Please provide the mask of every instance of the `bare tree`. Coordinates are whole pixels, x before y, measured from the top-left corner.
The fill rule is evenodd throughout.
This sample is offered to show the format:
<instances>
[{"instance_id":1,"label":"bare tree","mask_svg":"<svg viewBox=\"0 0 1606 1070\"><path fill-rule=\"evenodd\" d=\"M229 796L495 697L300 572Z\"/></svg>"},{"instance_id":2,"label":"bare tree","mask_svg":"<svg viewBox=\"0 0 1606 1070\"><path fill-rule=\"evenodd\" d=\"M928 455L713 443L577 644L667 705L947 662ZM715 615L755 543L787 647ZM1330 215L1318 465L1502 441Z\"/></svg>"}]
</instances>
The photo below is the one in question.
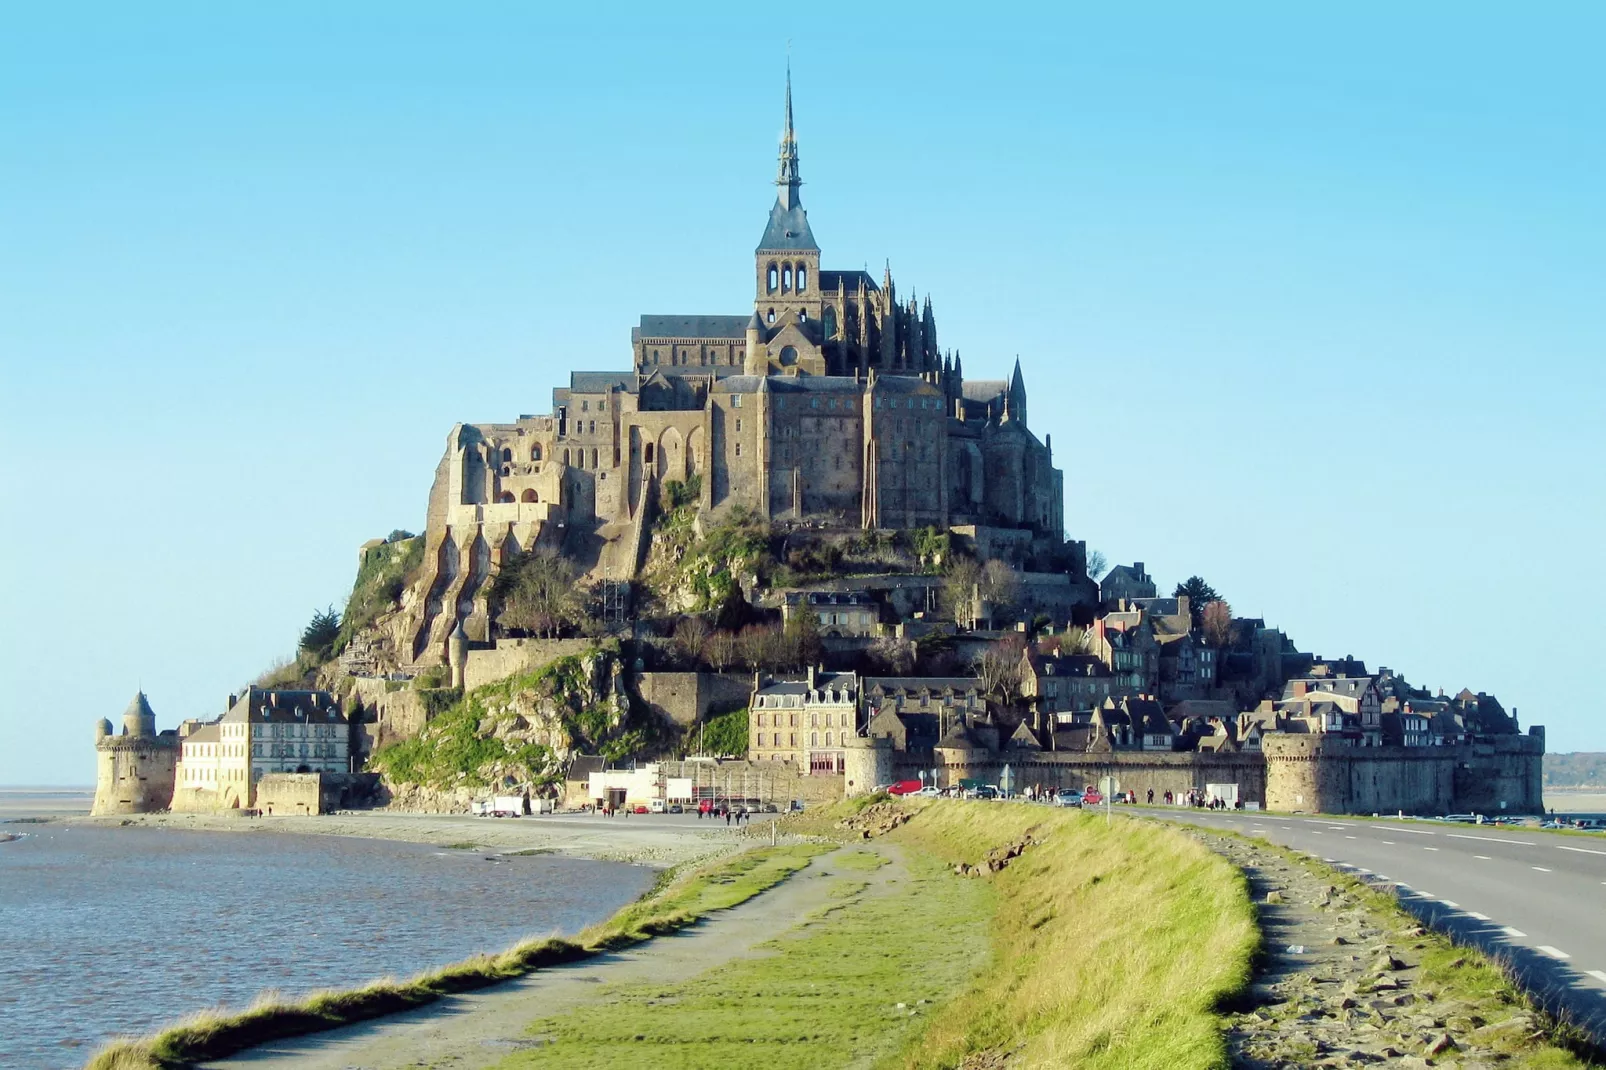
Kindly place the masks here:
<instances>
[{"instance_id":1,"label":"bare tree","mask_svg":"<svg viewBox=\"0 0 1606 1070\"><path fill-rule=\"evenodd\" d=\"M981 570L980 583L981 598L985 601L992 603L998 611L1016 607L1020 600L1021 587L1018 575L1009 564L999 559L988 560Z\"/></svg>"},{"instance_id":2,"label":"bare tree","mask_svg":"<svg viewBox=\"0 0 1606 1070\"><path fill-rule=\"evenodd\" d=\"M738 638L729 631L720 630L713 633L708 639L704 648L704 655L715 671L723 673L728 666L738 661Z\"/></svg>"},{"instance_id":3,"label":"bare tree","mask_svg":"<svg viewBox=\"0 0 1606 1070\"><path fill-rule=\"evenodd\" d=\"M975 659L974 670L980 679L985 693L995 697L1004 705L1012 705L1019 699L1023 682L1022 659L1025 649L1024 639L1018 635L1012 634L986 646Z\"/></svg>"},{"instance_id":4,"label":"bare tree","mask_svg":"<svg viewBox=\"0 0 1606 1070\"><path fill-rule=\"evenodd\" d=\"M958 624L965 626L973 626L976 614L976 592L981 579L981 568L971 558L951 557L942 589L942 602L944 611Z\"/></svg>"},{"instance_id":5,"label":"bare tree","mask_svg":"<svg viewBox=\"0 0 1606 1070\"><path fill-rule=\"evenodd\" d=\"M1226 601L1218 598L1207 603L1202 610L1202 629L1205 640L1212 646L1220 648L1230 645L1236 639L1232 608Z\"/></svg>"},{"instance_id":6,"label":"bare tree","mask_svg":"<svg viewBox=\"0 0 1606 1070\"><path fill-rule=\"evenodd\" d=\"M680 620L674 631L673 639L676 650L683 660L697 666L705 659L711 634L711 630L705 620L698 616L686 616Z\"/></svg>"},{"instance_id":7,"label":"bare tree","mask_svg":"<svg viewBox=\"0 0 1606 1070\"><path fill-rule=\"evenodd\" d=\"M548 551L539 551L520 558L498 575L494 591L501 603L500 620L503 627L523 631L544 637L555 637L566 627L579 625L585 616L581 595L576 585L576 573L572 564L561 555Z\"/></svg>"},{"instance_id":8,"label":"bare tree","mask_svg":"<svg viewBox=\"0 0 1606 1070\"><path fill-rule=\"evenodd\" d=\"M1092 549L1087 551L1085 562L1085 574L1095 580L1100 580L1109 569L1107 556L1101 551Z\"/></svg>"},{"instance_id":9,"label":"bare tree","mask_svg":"<svg viewBox=\"0 0 1606 1070\"><path fill-rule=\"evenodd\" d=\"M901 676L910 674L914 668L916 660L916 649L914 644L908 640L890 636L884 636L873 641L867 652L869 658L879 670L890 676Z\"/></svg>"}]
</instances>

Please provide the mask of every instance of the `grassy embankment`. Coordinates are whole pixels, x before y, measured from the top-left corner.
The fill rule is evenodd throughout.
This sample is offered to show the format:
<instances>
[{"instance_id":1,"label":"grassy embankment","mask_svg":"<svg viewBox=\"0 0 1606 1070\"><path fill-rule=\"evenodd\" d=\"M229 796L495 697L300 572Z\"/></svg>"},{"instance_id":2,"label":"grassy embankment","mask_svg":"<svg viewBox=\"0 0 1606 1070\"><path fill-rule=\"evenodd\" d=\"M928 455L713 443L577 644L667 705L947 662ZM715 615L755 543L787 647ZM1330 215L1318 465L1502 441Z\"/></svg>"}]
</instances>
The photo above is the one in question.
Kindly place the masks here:
<instances>
[{"instance_id":1,"label":"grassy embankment","mask_svg":"<svg viewBox=\"0 0 1606 1070\"><path fill-rule=\"evenodd\" d=\"M86 1070L169 1070L223 1057L270 1040L322 1031L422 1006L452 994L480 988L546 967L584 958L687 927L710 912L732 907L783 881L830 847L816 844L756 848L681 875L667 870L646 895L604 922L583 931L573 939L551 938L528 940L498 955L482 955L402 981L384 979L354 990L318 992L298 1001L286 1001L269 992L244 1012L206 1011L148 1038L115 1041L98 1051L86 1065Z\"/></svg>"},{"instance_id":2,"label":"grassy embankment","mask_svg":"<svg viewBox=\"0 0 1606 1070\"><path fill-rule=\"evenodd\" d=\"M1238 871L1197 843L1161 827L1032 807L943 802L920 806L914 819L881 841L899 848L900 867L873 873L883 859L866 851L845 852L823 862L838 876L827 906L809 919L780 919L767 957L742 959L693 979L611 987L588 1005L530 1026L546 1043L503 1060L502 1070L555 1066L579 1068L642 1065L689 1068L763 1065L770 1070L851 1065L930 1067L971 1066L1133 1068L1223 1067L1228 1063L1216 1008L1246 985L1259 939L1246 884ZM989 850L1028 838L1039 841L988 879L958 877L951 867L979 862Z\"/></svg>"}]
</instances>

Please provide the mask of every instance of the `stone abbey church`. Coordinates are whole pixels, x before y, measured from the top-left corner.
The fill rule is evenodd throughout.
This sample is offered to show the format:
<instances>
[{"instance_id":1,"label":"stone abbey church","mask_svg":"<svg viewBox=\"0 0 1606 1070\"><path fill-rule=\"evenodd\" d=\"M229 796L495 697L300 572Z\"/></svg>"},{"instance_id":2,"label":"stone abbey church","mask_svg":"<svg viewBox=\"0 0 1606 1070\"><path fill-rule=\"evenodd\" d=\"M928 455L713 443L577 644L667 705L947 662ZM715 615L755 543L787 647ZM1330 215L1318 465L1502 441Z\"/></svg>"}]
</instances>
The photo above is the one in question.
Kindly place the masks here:
<instances>
[{"instance_id":1,"label":"stone abbey church","mask_svg":"<svg viewBox=\"0 0 1606 1070\"><path fill-rule=\"evenodd\" d=\"M804 209L789 76L773 203L754 254L754 307L736 315L643 315L631 334L633 366L627 371L576 371L553 395L553 414L523 416L511 424L459 424L452 432L430 493L426 548L429 592L411 654L434 659L458 621L475 618L485 581L505 556L540 546L562 547L598 577L628 579L640 564L651 503L660 485L695 478L702 510L713 515L742 506L775 523L837 528L975 527L993 529L1048 553L1063 544L1063 474L1053 466L1051 444L1030 431L1026 390L1017 360L1008 379L965 380L959 355L941 351L931 302L900 301L889 270L879 282L865 271L822 269L821 252Z\"/></svg>"}]
</instances>

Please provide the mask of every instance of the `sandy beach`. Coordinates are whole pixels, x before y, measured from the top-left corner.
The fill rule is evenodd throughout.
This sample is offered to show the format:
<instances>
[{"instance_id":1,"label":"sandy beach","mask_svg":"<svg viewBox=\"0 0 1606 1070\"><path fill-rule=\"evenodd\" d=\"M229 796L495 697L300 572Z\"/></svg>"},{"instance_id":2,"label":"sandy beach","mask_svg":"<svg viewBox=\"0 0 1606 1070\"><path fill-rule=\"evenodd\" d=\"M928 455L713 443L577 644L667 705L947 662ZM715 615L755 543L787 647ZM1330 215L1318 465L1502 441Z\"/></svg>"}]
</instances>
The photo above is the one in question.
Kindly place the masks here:
<instances>
[{"instance_id":1,"label":"sandy beach","mask_svg":"<svg viewBox=\"0 0 1606 1070\"><path fill-rule=\"evenodd\" d=\"M415 814L380 810L343 812L331 815L243 818L217 814L170 814L57 818L60 822L237 833L286 833L396 840L462 849L474 848L497 853L539 851L665 868L738 850L743 841L735 828L689 815L646 815L602 817L591 814L561 814L499 819L459 815Z\"/></svg>"}]
</instances>

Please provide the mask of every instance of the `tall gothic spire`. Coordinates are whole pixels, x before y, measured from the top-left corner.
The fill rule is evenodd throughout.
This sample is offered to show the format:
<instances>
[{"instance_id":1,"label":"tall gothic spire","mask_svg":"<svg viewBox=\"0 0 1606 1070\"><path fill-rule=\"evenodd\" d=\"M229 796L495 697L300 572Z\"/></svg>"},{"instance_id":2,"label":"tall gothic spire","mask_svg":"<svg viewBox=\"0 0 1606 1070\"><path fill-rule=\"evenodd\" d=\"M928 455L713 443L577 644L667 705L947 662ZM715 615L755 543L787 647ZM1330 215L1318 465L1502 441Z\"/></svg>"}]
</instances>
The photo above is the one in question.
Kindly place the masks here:
<instances>
[{"instance_id":1,"label":"tall gothic spire","mask_svg":"<svg viewBox=\"0 0 1606 1070\"><path fill-rule=\"evenodd\" d=\"M800 179L798 152L795 134L790 76L790 64L788 59L786 76L784 128L780 143L776 184L780 187L779 199L783 208L789 210L800 203L799 196Z\"/></svg>"}]
</instances>

